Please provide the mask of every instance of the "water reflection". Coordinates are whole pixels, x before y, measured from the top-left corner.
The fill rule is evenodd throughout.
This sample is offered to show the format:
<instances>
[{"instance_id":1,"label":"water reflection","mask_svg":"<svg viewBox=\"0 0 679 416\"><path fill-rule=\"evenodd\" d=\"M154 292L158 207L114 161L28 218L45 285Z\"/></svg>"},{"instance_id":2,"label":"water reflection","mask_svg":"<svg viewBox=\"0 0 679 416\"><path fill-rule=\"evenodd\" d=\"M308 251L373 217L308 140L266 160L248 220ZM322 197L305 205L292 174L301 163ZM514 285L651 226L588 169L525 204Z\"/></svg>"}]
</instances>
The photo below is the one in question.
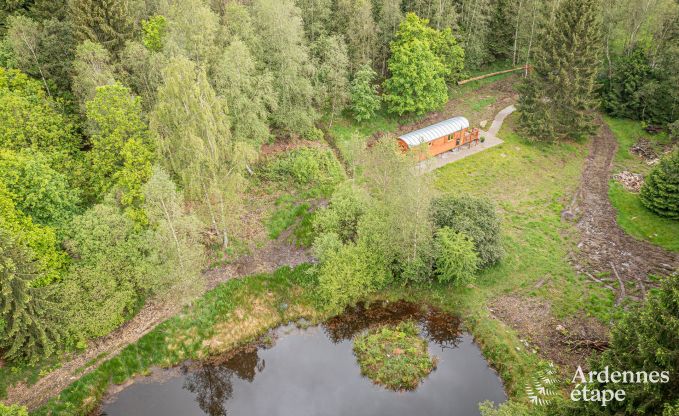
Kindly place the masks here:
<instances>
[{"instance_id":1,"label":"water reflection","mask_svg":"<svg viewBox=\"0 0 679 416\"><path fill-rule=\"evenodd\" d=\"M195 394L195 399L201 409L210 416L227 416L226 402L232 397L233 391L232 377L236 376L241 380L252 382L257 374L263 371L265 367L265 361L260 359L258 352L258 348L265 348L265 345L251 345L228 356L222 357L202 363L197 363L185 366L181 369L185 377L183 387L189 391Z\"/></svg>"},{"instance_id":2,"label":"water reflection","mask_svg":"<svg viewBox=\"0 0 679 416\"><path fill-rule=\"evenodd\" d=\"M328 337L336 343L351 339L358 333L372 327L395 324L405 320L414 320L419 323L425 336L438 345L444 348L452 348L458 344L460 337L460 323L459 319L438 309L427 306L419 305L405 301L385 302L376 302L369 305L361 303L354 307L347 309L343 314L330 319L322 325Z\"/></svg>"},{"instance_id":3,"label":"water reflection","mask_svg":"<svg viewBox=\"0 0 679 416\"><path fill-rule=\"evenodd\" d=\"M439 310L405 302L384 302L370 305L359 305L317 327L298 329L288 325L273 332L277 339L274 345L254 345L206 362L186 364L179 375L164 382L136 383L124 390L103 408L107 415L182 416L204 415L219 416L273 416L277 415L304 416L379 415L401 416L423 415L470 416L479 414L478 403L484 400L503 402L505 397L500 380L488 366L470 336L460 332L460 320ZM430 354L440 357L439 365L415 391L394 392L375 385L361 374L352 351L352 337L357 333L375 326L397 323L407 318L418 322L423 336L429 343Z\"/></svg>"}]
</instances>

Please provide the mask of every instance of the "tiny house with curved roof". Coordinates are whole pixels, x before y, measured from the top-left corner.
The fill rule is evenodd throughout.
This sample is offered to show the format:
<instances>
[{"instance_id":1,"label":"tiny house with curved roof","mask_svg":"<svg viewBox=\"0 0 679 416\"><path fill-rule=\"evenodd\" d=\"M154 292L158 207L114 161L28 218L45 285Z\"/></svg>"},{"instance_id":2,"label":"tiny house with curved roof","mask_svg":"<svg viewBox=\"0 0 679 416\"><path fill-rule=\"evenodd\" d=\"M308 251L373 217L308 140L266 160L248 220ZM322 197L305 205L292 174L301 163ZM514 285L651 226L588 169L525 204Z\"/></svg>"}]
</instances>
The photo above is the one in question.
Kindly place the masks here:
<instances>
[{"instance_id":1,"label":"tiny house with curved roof","mask_svg":"<svg viewBox=\"0 0 679 416\"><path fill-rule=\"evenodd\" d=\"M431 156L435 156L442 153L460 148L464 146L470 147L479 144L479 130L476 128L470 128L469 122L465 117L457 116L417 130L402 135L397 138L400 147L405 151L416 149L420 149L425 150L420 146L427 146L426 151L420 152L420 159L424 159Z\"/></svg>"}]
</instances>

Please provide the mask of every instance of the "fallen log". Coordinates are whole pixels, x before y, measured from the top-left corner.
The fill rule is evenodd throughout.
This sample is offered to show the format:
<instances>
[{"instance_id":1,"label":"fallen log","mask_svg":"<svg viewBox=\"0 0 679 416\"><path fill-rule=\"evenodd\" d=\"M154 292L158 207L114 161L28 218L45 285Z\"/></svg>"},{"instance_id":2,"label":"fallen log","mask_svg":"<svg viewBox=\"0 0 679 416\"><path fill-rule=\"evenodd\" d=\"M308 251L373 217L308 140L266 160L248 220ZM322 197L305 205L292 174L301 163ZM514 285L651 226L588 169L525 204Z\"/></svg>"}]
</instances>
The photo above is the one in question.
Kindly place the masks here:
<instances>
[{"instance_id":1,"label":"fallen log","mask_svg":"<svg viewBox=\"0 0 679 416\"><path fill-rule=\"evenodd\" d=\"M501 71L499 71L487 74L482 75L464 80L458 81L457 83L458 85L462 85L466 83L475 81L483 79L494 76L500 75L506 73L513 72L521 70L525 70L528 68L525 66L521 66L523 67L519 67Z\"/></svg>"}]
</instances>

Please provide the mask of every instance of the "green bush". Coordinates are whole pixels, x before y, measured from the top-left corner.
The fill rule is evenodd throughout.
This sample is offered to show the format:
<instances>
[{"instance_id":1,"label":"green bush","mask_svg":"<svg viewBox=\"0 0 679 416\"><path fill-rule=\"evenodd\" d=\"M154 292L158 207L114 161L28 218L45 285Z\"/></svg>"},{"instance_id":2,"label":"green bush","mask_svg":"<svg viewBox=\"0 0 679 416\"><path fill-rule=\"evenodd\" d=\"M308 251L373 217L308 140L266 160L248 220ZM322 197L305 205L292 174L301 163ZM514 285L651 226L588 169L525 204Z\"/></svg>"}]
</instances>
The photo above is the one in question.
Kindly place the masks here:
<instances>
[{"instance_id":1,"label":"green bush","mask_svg":"<svg viewBox=\"0 0 679 416\"><path fill-rule=\"evenodd\" d=\"M385 286L388 280L388 272L385 266L371 248L359 244L349 243L333 253L328 253L325 260L320 267L319 276L319 294L328 309L339 312L343 308L358 301L366 295Z\"/></svg>"},{"instance_id":2,"label":"green bush","mask_svg":"<svg viewBox=\"0 0 679 416\"><path fill-rule=\"evenodd\" d=\"M324 233L331 232L339 236L342 242L354 241L356 237L359 220L362 216L367 208L368 204L368 196L362 190L355 186L350 182L346 182L337 187L333 194L327 208L318 211L314 221L314 229L319 233Z\"/></svg>"},{"instance_id":3,"label":"green bush","mask_svg":"<svg viewBox=\"0 0 679 416\"><path fill-rule=\"evenodd\" d=\"M679 219L679 150L675 150L673 153L663 158L648 176L640 192L640 198L643 204L650 210L661 216L673 219Z\"/></svg>"},{"instance_id":4,"label":"green bush","mask_svg":"<svg viewBox=\"0 0 679 416\"><path fill-rule=\"evenodd\" d=\"M339 236L333 232L328 232L320 235L315 238L312 248L314 256L318 259L319 262L323 263L335 253L342 249L342 242Z\"/></svg>"},{"instance_id":5,"label":"green bush","mask_svg":"<svg viewBox=\"0 0 679 416\"><path fill-rule=\"evenodd\" d=\"M306 147L296 149L276 158L265 166L263 170L264 177L270 180L284 181L291 178L297 185L314 185L324 187L333 186L342 181L345 177L343 169L341 165L335 157L331 150Z\"/></svg>"},{"instance_id":6,"label":"green bush","mask_svg":"<svg viewBox=\"0 0 679 416\"><path fill-rule=\"evenodd\" d=\"M447 227L438 230L436 234L435 248L436 276L440 282L453 282L458 285L462 285L473 283L478 269L479 258L474 250L474 242L463 233L455 231Z\"/></svg>"},{"instance_id":7,"label":"green bush","mask_svg":"<svg viewBox=\"0 0 679 416\"><path fill-rule=\"evenodd\" d=\"M479 258L478 267L482 269L490 266L500 261L504 254L501 242L501 235L500 220L492 203L486 200L467 196L445 196L432 201L432 217L434 224L437 228L448 227L454 231L463 233L474 241L475 250Z\"/></svg>"},{"instance_id":8,"label":"green bush","mask_svg":"<svg viewBox=\"0 0 679 416\"><path fill-rule=\"evenodd\" d=\"M28 416L28 412L26 408L21 406L15 405L7 406L0 403L0 416Z\"/></svg>"}]
</instances>

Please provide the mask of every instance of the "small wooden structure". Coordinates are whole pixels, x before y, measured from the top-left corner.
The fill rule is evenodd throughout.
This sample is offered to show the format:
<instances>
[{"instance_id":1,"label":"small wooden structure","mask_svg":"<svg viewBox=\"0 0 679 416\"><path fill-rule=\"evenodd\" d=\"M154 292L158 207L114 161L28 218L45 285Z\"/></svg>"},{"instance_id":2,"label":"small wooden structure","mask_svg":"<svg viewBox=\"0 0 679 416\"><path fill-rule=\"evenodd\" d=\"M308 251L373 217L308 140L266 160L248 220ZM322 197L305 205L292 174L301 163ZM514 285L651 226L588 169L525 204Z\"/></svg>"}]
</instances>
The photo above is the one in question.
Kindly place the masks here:
<instances>
[{"instance_id":1,"label":"small wooden structure","mask_svg":"<svg viewBox=\"0 0 679 416\"><path fill-rule=\"evenodd\" d=\"M474 146L479 144L479 130L476 128L470 128L468 120L464 117L458 116L432 125L403 135L398 137L398 142L403 151L414 150L420 150L419 157L422 160L442 153L460 148L464 146L469 147ZM427 146L425 151L421 146Z\"/></svg>"}]
</instances>

